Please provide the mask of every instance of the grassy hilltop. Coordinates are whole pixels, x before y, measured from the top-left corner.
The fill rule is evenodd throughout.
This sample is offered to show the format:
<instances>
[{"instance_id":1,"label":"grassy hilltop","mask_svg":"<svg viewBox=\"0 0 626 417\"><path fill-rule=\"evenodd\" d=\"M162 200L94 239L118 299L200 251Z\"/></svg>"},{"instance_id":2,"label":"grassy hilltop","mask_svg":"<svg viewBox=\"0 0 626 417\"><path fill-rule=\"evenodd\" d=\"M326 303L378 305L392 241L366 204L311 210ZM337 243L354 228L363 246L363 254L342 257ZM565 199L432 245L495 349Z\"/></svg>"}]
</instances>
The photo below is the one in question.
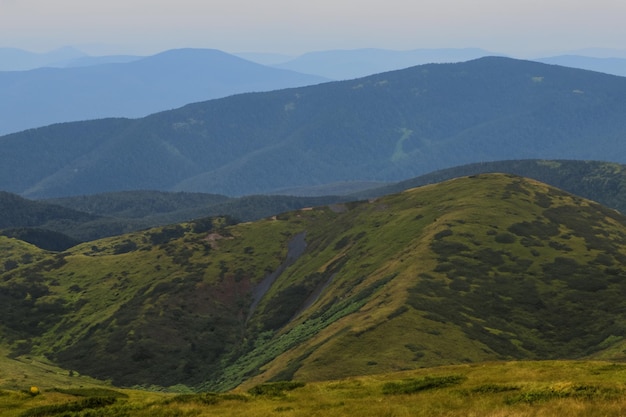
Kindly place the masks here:
<instances>
[{"instance_id":1,"label":"grassy hilltop","mask_svg":"<svg viewBox=\"0 0 626 417\"><path fill-rule=\"evenodd\" d=\"M61 253L49 253L4 237L7 255L0 283L3 339L15 357L24 354L44 355L66 369L113 381L114 385L186 385L202 389L220 390L270 380L321 380L451 364L492 360L600 357L621 360L624 330L623 301L626 247L626 220L617 212L535 181L511 175L492 174L461 178L373 200L300 210L251 223L233 224L218 218L162 227L86 243Z\"/></svg>"}]
</instances>

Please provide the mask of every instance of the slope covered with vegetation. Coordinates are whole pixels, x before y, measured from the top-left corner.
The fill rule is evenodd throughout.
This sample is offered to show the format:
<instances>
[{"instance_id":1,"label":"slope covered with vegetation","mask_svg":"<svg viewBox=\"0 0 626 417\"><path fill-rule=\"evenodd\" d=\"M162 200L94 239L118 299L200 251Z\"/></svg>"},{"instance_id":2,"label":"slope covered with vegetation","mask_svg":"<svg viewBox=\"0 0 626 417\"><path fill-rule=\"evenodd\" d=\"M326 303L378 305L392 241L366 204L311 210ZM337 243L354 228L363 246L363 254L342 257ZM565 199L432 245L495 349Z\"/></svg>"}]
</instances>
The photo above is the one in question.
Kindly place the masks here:
<instances>
[{"instance_id":1,"label":"slope covered with vegetation","mask_svg":"<svg viewBox=\"0 0 626 417\"><path fill-rule=\"evenodd\" d=\"M0 280L3 343L17 356L25 354L44 355L67 369L113 381L114 385L185 385L203 389L220 390L272 380L320 380L450 364L490 360L579 358L595 356L617 360L623 358L626 246L626 219L615 211L535 181L511 175L488 174L457 179L373 200L298 210L251 223L232 224L228 218L205 219L84 243L62 253L51 254L11 239L2 240L7 257Z\"/></svg>"},{"instance_id":2,"label":"slope covered with vegetation","mask_svg":"<svg viewBox=\"0 0 626 417\"><path fill-rule=\"evenodd\" d=\"M437 171L421 176L396 183L351 194L347 197L354 199L362 199L376 197L399 192L407 189L443 181L459 177L487 173L507 173L532 178L568 192L593 200L607 207L626 213L626 165L600 161L578 160L508 160L506 161L484 162L465 165Z\"/></svg>"}]
</instances>

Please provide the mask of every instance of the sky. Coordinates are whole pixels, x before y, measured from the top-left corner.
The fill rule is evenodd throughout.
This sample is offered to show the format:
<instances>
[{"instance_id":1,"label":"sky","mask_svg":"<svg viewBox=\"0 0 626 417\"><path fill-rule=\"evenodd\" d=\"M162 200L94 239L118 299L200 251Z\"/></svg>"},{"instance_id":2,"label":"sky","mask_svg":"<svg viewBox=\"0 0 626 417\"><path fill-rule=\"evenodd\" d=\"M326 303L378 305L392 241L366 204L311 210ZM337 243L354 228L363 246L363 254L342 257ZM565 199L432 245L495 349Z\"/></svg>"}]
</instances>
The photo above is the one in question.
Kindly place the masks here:
<instances>
[{"instance_id":1,"label":"sky","mask_svg":"<svg viewBox=\"0 0 626 417\"><path fill-rule=\"evenodd\" d=\"M606 48L626 50L626 0L386 0L382 1L360 0L97 0L0 0L0 47L14 47L40 53L64 46L74 46L92 55L121 53L147 55L174 48L187 47L214 48L229 52L268 52L295 55L311 51L334 49L378 48L405 50L422 48L475 47L519 57L537 57L585 48Z\"/></svg>"}]
</instances>

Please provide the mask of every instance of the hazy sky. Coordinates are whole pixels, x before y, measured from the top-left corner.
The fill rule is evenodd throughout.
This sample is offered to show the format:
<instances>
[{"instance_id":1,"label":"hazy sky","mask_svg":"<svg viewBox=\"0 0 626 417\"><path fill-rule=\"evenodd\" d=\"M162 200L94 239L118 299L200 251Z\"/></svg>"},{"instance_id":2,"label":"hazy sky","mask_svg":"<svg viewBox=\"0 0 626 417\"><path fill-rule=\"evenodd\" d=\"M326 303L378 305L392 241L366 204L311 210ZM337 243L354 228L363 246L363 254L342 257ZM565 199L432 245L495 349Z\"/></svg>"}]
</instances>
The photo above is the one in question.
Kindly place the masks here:
<instances>
[{"instance_id":1,"label":"hazy sky","mask_svg":"<svg viewBox=\"0 0 626 417\"><path fill-rule=\"evenodd\" d=\"M522 57L538 56L547 53L593 47L626 49L626 1L620 0L356 0L92 0L0 0L0 47L15 47L38 51L44 51L67 45L73 45L92 53L126 53L147 54L178 47L202 47L219 49L229 52L257 51L296 54L314 50L372 47L395 49L454 47L478 47Z\"/></svg>"}]
</instances>

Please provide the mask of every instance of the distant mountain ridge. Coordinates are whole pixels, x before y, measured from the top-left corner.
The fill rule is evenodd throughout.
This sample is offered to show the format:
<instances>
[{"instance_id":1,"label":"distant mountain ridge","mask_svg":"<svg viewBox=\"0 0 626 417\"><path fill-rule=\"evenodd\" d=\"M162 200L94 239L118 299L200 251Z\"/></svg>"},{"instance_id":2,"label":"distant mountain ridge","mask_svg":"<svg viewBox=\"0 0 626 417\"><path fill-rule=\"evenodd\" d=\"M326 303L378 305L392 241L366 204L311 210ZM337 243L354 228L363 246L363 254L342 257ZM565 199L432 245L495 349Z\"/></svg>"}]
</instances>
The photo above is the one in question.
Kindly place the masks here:
<instances>
[{"instance_id":1,"label":"distant mountain ridge","mask_svg":"<svg viewBox=\"0 0 626 417\"><path fill-rule=\"evenodd\" d=\"M455 64L429 64L357 79L262 93L249 93L195 104L136 120L114 119L56 125L0 137L0 188L29 197L55 197L137 189L203 192L232 196L273 192L280 189L353 181L374 181L395 182L445 168L483 161L511 159L578 159L626 162L623 140L626 132L626 78L509 58L491 57Z\"/></svg>"},{"instance_id":2,"label":"distant mountain ridge","mask_svg":"<svg viewBox=\"0 0 626 417\"><path fill-rule=\"evenodd\" d=\"M535 61L551 64L583 69L621 76L626 76L626 58L622 57L599 58L576 55L561 55L559 56L539 58Z\"/></svg>"},{"instance_id":3,"label":"distant mountain ridge","mask_svg":"<svg viewBox=\"0 0 626 417\"><path fill-rule=\"evenodd\" d=\"M320 75L336 80L351 79L388 71L402 69L413 66L431 63L449 63L462 62L487 56L510 56L503 53L498 53L478 48L426 48L410 50L396 50L369 48L345 50L331 50L310 52L294 57L266 54L236 54L247 59L264 64L305 73ZM626 76L626 56L624 52L616 50L598 51L591 49L556 56L529 58L533 61L595 71L621 76Z\"/></svg>"},{"instance_id":4,"label":"distant mountain ridge","mask_svg":"<svg viewBox=\"0 0 626 417\"><path fill-rule=\"evenodd\" d=\"M0 48L0 71L24 71L42 67L63 66L66 62L87 56L86 54L72 47L65 47L44 53L40 53L32 52L16 48Z\"/></svg>"},{"instance_id":5,"label":"distant mountain ridge","mask_svg":"<svg viewBox=\"0 0 626 417\"><path fill-rule=\"evenodd\" d=\"M5 93L0 100L0 135L56 123L110 117L141 117L157 111L172 109L189 103L251 91L262 91L313 84L324 81L350 79L430 63L447 63L460 62L497 54L478 48L419 49L403 51L376 49L335 50L311 52L295 57L272 54L249 53L229 54L215 50L172 50L148 57L127 55L89 56L73 48L67 47L47 53L33 53L13 48L0 48L0 85ZM541 62L591 70L622 76L626 75L626 60L620 57L604 58L570 55L535 59ZM248 80L257 76L273 78L268 73L260 74L258 69L248 69L248 74L241 74L237 68L242 62L236 63L236 56L276 69L297 71L303 79L291 80L294 74L282 73L283 80ZM180 65L163 68L164 60L152 59L156 56L166 56L173 60L180 59ZM187 85L175 76L181 67L196 68L200 70L181 74ZM229 56L234 60L225 71L218 54ZM237 74L239 84L230 79L220 79L220 72ZM194 51L197 57L182 56L181 51ZM215 63L203 61L212 52ZM145 61L146 65L126 66L137 61ZM154 78L160 72L170 73L169 77L162 73L160 81ZM56 99L62 96L64 105L59 107ZM216 78L210 81L208 75L212 75Z\"/></svg>"},{"instance_id":6,"label":"distant mountain ridge","mask_svg":"<svg viewBox=\"0 0 626 417\"><path fill-rule=\"evenodd\" d=\"M126 63L139 60L145 58L144 56L126 55L109 55L107 56L88 56L80 57L64 62L62 66L59 66L64 68L89 66L105 64L122 63Z\"/></svg>"},{"instance_id":7,"label":"distant mountain ridge","mask_svg":"<svg viewBox=\"0 0 626 417\"><path fill-rule=\"evenodd\" d=\"M365 48L364 49L319 51L306 53L282 63L273 65L278 68L319 75L336 80L343 80L357 78L379 73L432 63L450 63L466 61L487 56L500 55L480 48L458 48L420 49L401 51L385 49Z\"/></svg>"},{"instance_id":8,"label":"distant mountain ridge","mask_svg":"<svg viewBox=\"0 0 626 417\"><path fill-rule=\"evenodd\" d=\"M65 68L41 68L28 71L0 72L0 87L3 93L0 99L0 135L56 123L113 117L142 117L152 113L182 106L190 103L252 91L265 91L319 83L327 80L321 77L301 74L260 65L217 50L201 49L181 49L166 51L157 55L141 58L127 57L123 63L118 56L115 63L106 63L105 58L101 58L105 63L94 65L81 65Z\"/></svg>"}]
</instances>

